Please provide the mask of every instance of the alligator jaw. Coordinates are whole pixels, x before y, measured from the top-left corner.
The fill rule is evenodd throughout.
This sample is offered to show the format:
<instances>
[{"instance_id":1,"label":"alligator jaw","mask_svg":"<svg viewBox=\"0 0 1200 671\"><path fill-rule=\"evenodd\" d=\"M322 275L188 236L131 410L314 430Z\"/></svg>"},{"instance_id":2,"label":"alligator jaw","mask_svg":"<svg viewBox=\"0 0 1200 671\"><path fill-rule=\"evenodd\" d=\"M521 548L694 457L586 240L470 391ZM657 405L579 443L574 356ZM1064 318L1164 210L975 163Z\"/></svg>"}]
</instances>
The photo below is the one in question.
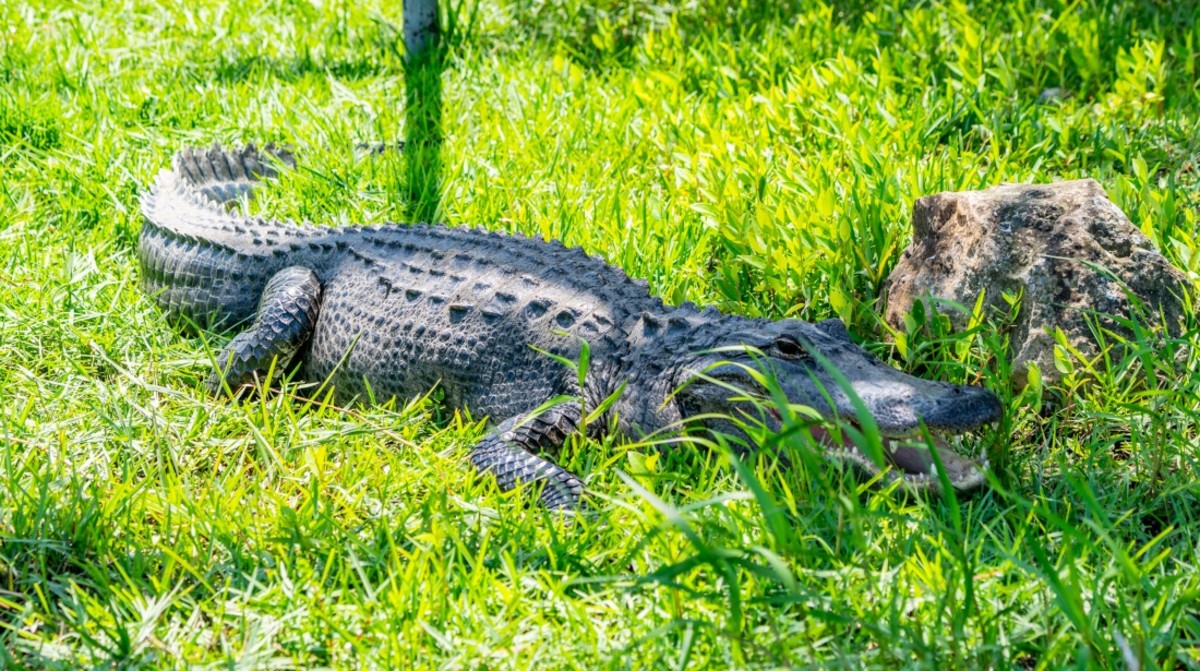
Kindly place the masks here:
<instances>
[{"instance_id":1,"label":"alligator jaw","mask_svg":"<svg viewBox=\"0 0 1200 671\"><path fill-rule=\"evenodd\" d=\"M957 454L949 439L958 436L931 434L932 444L926 442L920 433L908 436L881 436L884 455L891 467L884 475L885 482L900 480L908 490L941 490L941 483L932 453L935 449L954 492L969 492L980 488L986 481L984 473L989 464L985 456L981 461ZM870 457L864 449L844 435L841 443L824 427L814 427L809 430L815 441L824 447L830 459L849 463L869 477L874 477L883 471Z\"/></svg>"},{"instance_id":2,"label":"alligator jaw","mask_svg":"<svg viewBox=\"0 0 1200 671\"><path fill-rule=\"evenodd\" d=\"M961 456L950 442L965 434L930 434L931 444L918 432L903 436L881 436L884 453L890 469L880 468L864 449L845 435L840 439L823 426L815 425L808 429L814 441L824 448L826 457L833 461L849 464L869 478L884 473L883 480L888 483L900 480L903 486L910 491L930 490L941 491L941 483L932 454L935 449L954 491L966 493L980 488L986 481L985 472L989 465L986 455L979 460ZM769 414L779 423L783 418L777 409L768 407ZM856 423L849 423L862 434Z\"/></svg>"}]
</instances>

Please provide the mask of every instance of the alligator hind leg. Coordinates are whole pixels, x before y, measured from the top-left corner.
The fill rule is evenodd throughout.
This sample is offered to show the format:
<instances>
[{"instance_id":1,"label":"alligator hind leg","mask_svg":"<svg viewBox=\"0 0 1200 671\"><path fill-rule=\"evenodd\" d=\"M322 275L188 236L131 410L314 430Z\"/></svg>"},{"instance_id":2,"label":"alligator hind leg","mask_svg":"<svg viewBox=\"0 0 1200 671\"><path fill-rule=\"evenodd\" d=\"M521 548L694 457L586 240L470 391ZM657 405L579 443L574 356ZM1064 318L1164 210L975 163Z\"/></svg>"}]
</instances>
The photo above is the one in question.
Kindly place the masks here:
<instances>
[{"instance_id":1,"label":"alligator hind leg","mask_svg":"<svg viewBox=\"0 0 1200 671\"><path fill-rule=\"evenodd\" d=\"M312 335L318 314L321 291L319 280L312 270L298 265L283 269L271 277L262 294L256 315L249 329L236 336L217 357L218 366L206 381L209 389L214 395L225 389L234 395L243 387L253 383L256 377L264 375L276 359L280 368L287 366Z\"/></svg>"},{"instance_id":2,"label":"alligator hind leg","mask_svg":"<svg viewBox=\"0 0 1200 671\"><path fill-rule=\"evenodd\" d=\"M544 483L540 501L547 509L574 509L578 507L583 490L583 483L575 475L535 453L541 449L560 446L569 434L575 431L581 416L579 404L567 403L556 406L537 416L520 415L509 419L498 426L472 449L470 460L479 471L493 474L500 488L506 492L522 484Z\"/></svg>"}]
</instances>

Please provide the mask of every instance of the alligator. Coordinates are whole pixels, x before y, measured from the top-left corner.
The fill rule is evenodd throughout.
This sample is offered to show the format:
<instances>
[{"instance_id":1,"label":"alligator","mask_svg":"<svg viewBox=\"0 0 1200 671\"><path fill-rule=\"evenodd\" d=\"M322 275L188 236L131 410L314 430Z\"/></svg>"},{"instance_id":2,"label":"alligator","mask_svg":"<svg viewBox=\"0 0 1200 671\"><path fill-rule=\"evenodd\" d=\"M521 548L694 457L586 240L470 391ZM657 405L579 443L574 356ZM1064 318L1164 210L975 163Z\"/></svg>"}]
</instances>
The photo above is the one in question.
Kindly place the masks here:
<instances>
[{"instance_id":1,"label":"alligator","mask_svg":"<svg viewBox=\"0 0 1200 671\"><path fill-rule=\"evenodd\" d=\"M691 418L737 439L748 438L732 418L755 412L754 396L764 397L762 372L772 373L788 402L813 408L826 420L862 427L856 407L867 409L882 438L883 450L831 439L830 430L814 426L811 433L833 459L910 488L941 491L938 462L954 490L973 490L983 483L983 463L956 453L946 439L996 421L1002 412L997 396L984 388L920 379L894 369L852 342L842 322L754 319L689 304L669 306L617 267L559 242L438 223L335 227L276 221L241 214L235 205L259 183L296 164L293 151L252 145L237 149L182 150L142 196L143 225L138 248L143 287L172 322L196 329L242 329L219 354L207 384L215 395L253 388L271 371L289 370L301 380L327 384L338 404L420 396L440 387L446 405L492 419L492 430L470 450L469 460L505 490L536 483L540 502L550 509L577 509L584 489L581 479L544 456L581 428L596 438L612 431L633 439L675 429ZM782 417L778 410L756 414L771 430L780 431Z\"/></svg>"}]
</instances>

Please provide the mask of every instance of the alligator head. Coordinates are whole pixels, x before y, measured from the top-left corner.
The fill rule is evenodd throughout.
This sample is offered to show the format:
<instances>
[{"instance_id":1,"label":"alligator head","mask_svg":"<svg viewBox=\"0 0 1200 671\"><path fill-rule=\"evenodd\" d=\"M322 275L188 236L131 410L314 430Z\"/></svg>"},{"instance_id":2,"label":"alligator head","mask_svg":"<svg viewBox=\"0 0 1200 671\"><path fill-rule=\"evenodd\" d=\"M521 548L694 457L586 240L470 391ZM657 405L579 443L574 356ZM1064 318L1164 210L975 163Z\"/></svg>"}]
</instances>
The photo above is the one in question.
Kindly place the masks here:
<instances>
[{"instance_id":1,"label":"alligator head","mask_svg":"<svg viewBox=\"0 0 1200 671\"><path fill-rule=\"evenodd\" d=\"M924 436L927 430L954 490L974 490L984 482L981 463L953 452L947 439L1000 419L1002 408L997 396L984 388L924 380L892 368L851 341L842 322L835 319L815 324L794 320L771 321L728 318L709 322L708 348L674 370L676 390L673 400L681 419L700 416L707 427L736 435L741 433L734 422L724 419L754 407L734 389L763 394L761 371L771 371L789 403L811 407L827 420L848 423L861 430L858 407L869 413L883 440L883 454L891 467L887 479L901 478L912 489L938 489L940 481L933 469L935 464ZM882 470L852 439L839 444L827 430L817 425L810 432L823 445L831 458L846 461L873 476ZM766 417L770 428L778 429L782 419L775 409Z\"/></svg>"}]
</instances>

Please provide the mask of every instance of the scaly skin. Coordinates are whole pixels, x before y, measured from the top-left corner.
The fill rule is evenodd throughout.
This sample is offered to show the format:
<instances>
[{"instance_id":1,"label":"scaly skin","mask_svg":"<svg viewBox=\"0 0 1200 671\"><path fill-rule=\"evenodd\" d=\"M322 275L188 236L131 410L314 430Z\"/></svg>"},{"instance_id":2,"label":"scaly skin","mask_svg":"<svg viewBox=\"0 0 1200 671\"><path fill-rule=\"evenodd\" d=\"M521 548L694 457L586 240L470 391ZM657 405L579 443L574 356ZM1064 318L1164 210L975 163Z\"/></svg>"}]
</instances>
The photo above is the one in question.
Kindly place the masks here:
<instances>
[{"instance_id":1,"label":"scaly skin","mask_svg":"<svg viewBox=\"0 0 1200 671\"><path fill-rule=\"evenodd\" d=\"M923 424L936 433L960 433L998 419L1001 405L985 389L921 380L890 368L851 342L840 322L769 321L665 305L619 269L559 243L470 229L421 224L334 228L251 219L226 211L226 205L275 173L274 165L294 163L288 151L249 147L239 150L183 151L142 198L145 221L139 244L144 289L174 321L203 328L249 325L218 356L210 387L235 392L275 366L299 365L302 379L331 383L339 401L415 397L440 385L448 405L494 419L497 428L472 449L471 462L507 490L522 483L543 483L542 502L553 509L577 507L583 487L578 478L538 454L559 445L580 425L585 408L577 402L557 405L537 417L530 414L549 399L565 394L592 408L626 385L607 417L588 425L594 433L612 426L631 438L662 430L699 413L735 414L744 408L721 383L755 391L759 386L744 367L771 367L791 402L815 407L828 418L854 418L854 403L822 359L835 368L869 409L883 436L898 439L914 436ZM929 450L892 446L888 475L916 488L938 486L929 473ZM968 490L983 482L976 462L939 450L954 488ZM586 340L592 361L582 390L575 373L542 352L577 360ZM876 474L881 468L853 447L830 450L830 454ZM738 434L732 423L707 419L709 427Z\"/></svg>"}]
</instances>

